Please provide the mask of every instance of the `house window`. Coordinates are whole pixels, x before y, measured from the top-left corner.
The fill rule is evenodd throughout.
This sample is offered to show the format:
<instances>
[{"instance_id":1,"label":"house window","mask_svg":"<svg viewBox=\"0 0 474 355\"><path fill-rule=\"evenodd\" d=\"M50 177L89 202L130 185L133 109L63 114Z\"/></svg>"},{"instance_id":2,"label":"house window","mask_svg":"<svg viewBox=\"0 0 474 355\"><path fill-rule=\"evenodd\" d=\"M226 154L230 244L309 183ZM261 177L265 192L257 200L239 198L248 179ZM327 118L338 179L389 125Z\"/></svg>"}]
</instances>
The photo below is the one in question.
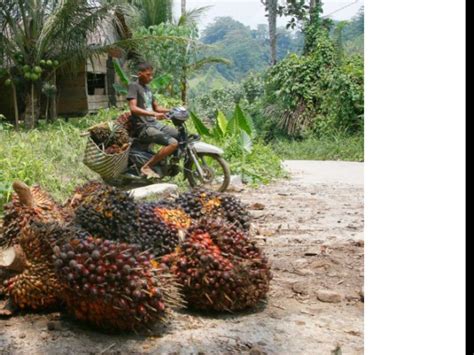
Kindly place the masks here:
<instances>
[{"instance_id":1,"label":"house window","mask_svg":"<svg viewBox=\"0 0 474 355\"><path fill-rule=\"evenodd\" d=\"M87 72L87 85L88 95L105 95L106 93L105 87L106 87L105 83L106 81L105 74L101 74L89 72Z\"/></svg>"}]
</instances>

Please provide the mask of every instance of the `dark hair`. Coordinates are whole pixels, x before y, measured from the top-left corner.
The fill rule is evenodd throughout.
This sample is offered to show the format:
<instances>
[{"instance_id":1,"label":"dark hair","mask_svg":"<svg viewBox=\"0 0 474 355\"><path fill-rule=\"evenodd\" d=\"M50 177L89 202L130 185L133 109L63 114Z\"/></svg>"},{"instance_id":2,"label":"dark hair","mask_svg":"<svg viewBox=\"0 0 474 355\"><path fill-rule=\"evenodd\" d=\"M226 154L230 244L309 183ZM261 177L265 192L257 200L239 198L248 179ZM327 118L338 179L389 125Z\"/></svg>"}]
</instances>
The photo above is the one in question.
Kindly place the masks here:
<instances>
[{"instance_id":1,"label":"dark hair","mask_svg":"<svg viewBox=\"0 0 474 355\"><path fill-rule=\"evenodd\" d=\"M146 62L141 62L143 63L138 64L137 68L139 72L142 72L148 70L152 70L154 69L152 65L150 63Z\"/></svg>"}]
</instances>

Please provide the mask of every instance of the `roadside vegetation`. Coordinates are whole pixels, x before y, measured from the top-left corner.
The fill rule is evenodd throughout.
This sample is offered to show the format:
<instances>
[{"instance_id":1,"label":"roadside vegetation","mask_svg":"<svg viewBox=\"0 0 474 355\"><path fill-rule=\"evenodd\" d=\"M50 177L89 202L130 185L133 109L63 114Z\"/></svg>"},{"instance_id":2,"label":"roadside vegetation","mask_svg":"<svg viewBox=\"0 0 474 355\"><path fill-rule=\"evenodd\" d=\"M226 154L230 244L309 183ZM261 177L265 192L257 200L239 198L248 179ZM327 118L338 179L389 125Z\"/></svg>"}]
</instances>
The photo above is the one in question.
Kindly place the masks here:
<instances>
[{"instance_id":1,"label":"roadside vegetation","mask_svg":"<svg viewBox=\"0 0 474 355\"><path fill-rule=\"evenodd\" d=\"M218 18L201 32L196 22L206 9L196 9L172 16L172 1L96 1L85 9L83 2L43 1L46 10L38 11L36 1L5 0L0 5L0 27L9 29L0 34L0 58L6 58L0 65L0 81L2 95L13 95L15 106L15 115L7 117L0 111L0 206L10 198L12 180L19 179L29 184L40 184L58 200L63 200L76 185L98 177L81 163L86 140L79 135L89 126L116 118L126 107L103 110L83 117L65 119L56 115L57 75L58 70L77 71L79 61L98 54L119 52L128 60L125 66L114 60L115 70L122 81L113 86L116 91L123 94L128 81L132 80L136 64L143 60L153 63L156 73L152 88L155 97L163 105L169 107L184 104L193 112L192 130L200 133L205 141L222 147L233 172L252 184L266 183L286 175L280 165L282 159L310 159L364 161L364 64L363 49L364 9L350 21L336 22L321 17L322 3L305 7L303 2L289 2L275 10L273 1L266 1L269 25L263 24L254 30L231 18ZM103 27L105 23L114 25L119 39L113 45L104 43L89 45L85 38ZM17 26L20 14L29 18L34 30L26 33ZM272 27L272 19L283 14L291 18L286 28ZM230 129L239 118L245 124L237 129ZM71 18L78 18L77 25L69 27ZM19 37L14 40L5 33L18 33Z\"/></svg>"}]
</instances>

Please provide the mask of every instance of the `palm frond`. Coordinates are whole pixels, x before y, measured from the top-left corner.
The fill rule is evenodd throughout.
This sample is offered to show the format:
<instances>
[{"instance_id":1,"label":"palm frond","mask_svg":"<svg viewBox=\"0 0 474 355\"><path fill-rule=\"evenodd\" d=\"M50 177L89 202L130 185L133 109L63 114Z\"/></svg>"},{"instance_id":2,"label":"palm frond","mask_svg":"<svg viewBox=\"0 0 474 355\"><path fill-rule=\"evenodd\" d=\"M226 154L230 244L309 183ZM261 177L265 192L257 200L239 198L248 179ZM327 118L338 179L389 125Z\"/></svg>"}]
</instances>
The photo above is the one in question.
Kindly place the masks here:
<instances>
[{"instance_id":1,"label":"palm frond","mask_svg":"<svg viewBox=\"0 0 474 355\"><path fill-rule=\"evenodd\" d=\"M141 23L139 24L147 28L151 26L158 25L165 22L169 22L172 20L172 16L173 0L130 0L131 4L137 8L140 13Z\"/></svg>"},{"instance_id":2,"label":"palm frond","mask_svg":"<svg viewBox=\"0 0 474 355\"><path fill-rule=\"evenodd\" d=\"M221 64L230 65L231 61L225 58L219 57L205 57L193 63L189 66L189 71L194 71L199 70L206 65L213 64Z\"/></svg>"},{"instance_id":3,"label":"palm frond","mask_svg":"<svg viewBox=\"0 0 474 355\"><path fill-rule=\"evenodd\" d=\"M210 6L206 6L192 9L188 11L187 11L182 15L180 17L178 21L178 25L180 26L185 25L195 25L203 14L211 8L213 7L212 5Z\"/></svg>"}]
</instances>

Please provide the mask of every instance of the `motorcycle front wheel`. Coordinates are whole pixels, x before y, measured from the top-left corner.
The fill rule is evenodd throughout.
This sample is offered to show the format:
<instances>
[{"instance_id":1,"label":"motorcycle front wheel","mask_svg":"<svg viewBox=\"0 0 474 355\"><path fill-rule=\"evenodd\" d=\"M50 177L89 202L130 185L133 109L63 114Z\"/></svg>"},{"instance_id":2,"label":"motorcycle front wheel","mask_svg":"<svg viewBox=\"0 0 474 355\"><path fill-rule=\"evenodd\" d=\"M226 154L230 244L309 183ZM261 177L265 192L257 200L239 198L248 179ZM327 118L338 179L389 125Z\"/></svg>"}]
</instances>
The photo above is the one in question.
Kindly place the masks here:
<instances>
[{"instance_id":1,"label":"motorcycle front wheel","mask_svg":"<svg viewBox=\"0 0 474 355\"><path fill-rule=\"evenodd\" d=\"M215 191L223 192L228 188L230 181L230 170L228 164L221 156L208 153L198 153L197 156L199 164L203 173L203 177L198 171L197 167L191 159L184 165L184 174L191 187L202 186Z\"/></svg>"}]
</instances>

